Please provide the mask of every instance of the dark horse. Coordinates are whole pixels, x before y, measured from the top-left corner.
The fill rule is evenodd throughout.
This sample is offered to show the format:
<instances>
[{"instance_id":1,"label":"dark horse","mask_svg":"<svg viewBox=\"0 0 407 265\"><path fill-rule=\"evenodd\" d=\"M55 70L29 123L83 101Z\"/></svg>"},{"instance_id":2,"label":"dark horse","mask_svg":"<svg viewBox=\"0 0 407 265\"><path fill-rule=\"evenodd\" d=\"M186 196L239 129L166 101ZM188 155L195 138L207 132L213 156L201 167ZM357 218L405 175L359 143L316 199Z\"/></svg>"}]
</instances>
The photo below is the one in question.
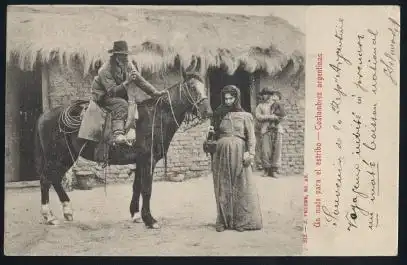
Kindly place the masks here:
<instances>
[{"instance_id":1,"label":"dark horse","mask_svg":"<svg viewBox=\"0 0 407 265\"><path fill-rule=\"evenodd\" d=\"M169 88L167 94L158 99L149 99L138 106L139 116L136 129L137 139L133 146L113 146L109 148L108 157L108 163L112 165L119 165L136 164L135 175L133 186L133 193L130 205L130 213L133 221L139 222L143 221L148 228L159 228L158 224L151 214L150 205L152 190L153 173L156 163L166 155L171 141L179 126L184 120L187 113L191 113L203 121L213 114L207 96L207 90L199 73L195 70L186 72L182 67L183 81ZM70 200L62 185L62 178L80 154L83 158L95 161L94 152L97 144L77 137L77 132L68 134L60 131L60 116L66 107L57 107L41 115L37 122L36 135L36 160L37 172L40 176L41 190L41 212L47 224L57 224L57 220L49 207L49 189L52 184L62 204L65 219L69 221L73 220L73 212L70 204ZM143 200L140 219L139 201L141 193Z\"/></svg>"}]
</instances>

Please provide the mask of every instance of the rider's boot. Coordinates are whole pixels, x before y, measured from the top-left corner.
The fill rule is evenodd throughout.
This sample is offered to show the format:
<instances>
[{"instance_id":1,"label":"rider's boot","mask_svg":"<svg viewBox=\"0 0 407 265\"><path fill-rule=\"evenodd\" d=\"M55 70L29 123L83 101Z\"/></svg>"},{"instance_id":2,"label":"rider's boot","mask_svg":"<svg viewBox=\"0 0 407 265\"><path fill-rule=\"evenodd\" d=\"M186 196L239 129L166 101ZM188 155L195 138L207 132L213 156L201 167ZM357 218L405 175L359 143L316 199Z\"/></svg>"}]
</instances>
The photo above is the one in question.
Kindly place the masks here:
<instances>
[{"instance_id":1,"label":"rider's boot","mask_svg":"<svg viewBox=\"0 0 407 265\"><path fill-rule=\"evenodd\" d=\"M112 137L111 142L114 144L121 144L126 143L126 138L124 134L124 121L122 120L113 120L112 123Z\"/></svg>"}]
</instances>

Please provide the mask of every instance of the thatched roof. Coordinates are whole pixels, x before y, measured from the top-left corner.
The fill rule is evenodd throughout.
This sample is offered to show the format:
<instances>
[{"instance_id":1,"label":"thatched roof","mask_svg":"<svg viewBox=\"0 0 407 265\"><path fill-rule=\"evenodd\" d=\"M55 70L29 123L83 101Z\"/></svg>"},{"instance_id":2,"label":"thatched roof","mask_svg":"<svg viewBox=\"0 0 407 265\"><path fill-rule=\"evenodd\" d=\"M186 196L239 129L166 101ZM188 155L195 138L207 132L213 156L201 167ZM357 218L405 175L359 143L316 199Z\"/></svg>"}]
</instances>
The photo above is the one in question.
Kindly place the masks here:
<instances>
[{"instance_id":1,"label":"thatched roof","mask_svg":"<svg viewBox=\"0 0 407 265\"><path fill-rule=\"evenodd\" d=\"M135 6L9 6L7 14L7 60L14 58L22 69L31 69L36 62L46 62L52 59L57 59L68 64L72 58L79 59L88 70L99 60L104 61L109 57L107 50L110 49L114 40L125 39L132 48L132 56L139 66L156 71L173 65L177 55L185 65L189 64L192 55L200 56L206 70L210 66L224 67L232 74L240 64L249 72L261 69L271 74L277 73L290 63L295 65L296 70L303 68L305 44L304 34L282 19L272 16L264 17L223 14L199 13L188 11L147 10Z\"/></svg>"}]
</instances>

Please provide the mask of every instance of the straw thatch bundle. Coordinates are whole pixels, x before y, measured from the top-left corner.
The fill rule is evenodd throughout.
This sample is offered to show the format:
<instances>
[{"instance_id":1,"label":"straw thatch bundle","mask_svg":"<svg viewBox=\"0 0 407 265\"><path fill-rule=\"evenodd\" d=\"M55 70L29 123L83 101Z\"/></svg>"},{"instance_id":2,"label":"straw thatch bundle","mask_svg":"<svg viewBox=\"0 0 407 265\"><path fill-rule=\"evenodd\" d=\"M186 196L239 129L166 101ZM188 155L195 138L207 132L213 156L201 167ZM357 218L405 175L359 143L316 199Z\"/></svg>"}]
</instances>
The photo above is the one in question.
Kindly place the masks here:
<instances>
[{"instance_id":1,"label":"straw thatch bundle","mask_svg":"<svg viewBox=\"0 0 407 265\"><path fill-rule=\"evenodd\" d=\"M7 14L7 58L9 62L12 58L23 69L31 69L36 62L46 62L53 60L69 65L72 59L82 61L85 71L91 70L96 62L104 61L109 57L107 50L111 48L113 40L125 39L131 47L133 58L140 67L154 71L162 70L174 65L175 58L178 56L183 64L188 65L192 55L200 56L205 70L211 66L223 67L232 74L240 65L250 72L261 69L271 74L279 72L289 64L294 64L294 71L303 68L305 42L303 34L284 20L273 16L263 17L248 17L241 15L232 15L205 13L199 13L188 11L146 10L139 7L128 6L9 6Z\"/></svg>"}]
</instances>

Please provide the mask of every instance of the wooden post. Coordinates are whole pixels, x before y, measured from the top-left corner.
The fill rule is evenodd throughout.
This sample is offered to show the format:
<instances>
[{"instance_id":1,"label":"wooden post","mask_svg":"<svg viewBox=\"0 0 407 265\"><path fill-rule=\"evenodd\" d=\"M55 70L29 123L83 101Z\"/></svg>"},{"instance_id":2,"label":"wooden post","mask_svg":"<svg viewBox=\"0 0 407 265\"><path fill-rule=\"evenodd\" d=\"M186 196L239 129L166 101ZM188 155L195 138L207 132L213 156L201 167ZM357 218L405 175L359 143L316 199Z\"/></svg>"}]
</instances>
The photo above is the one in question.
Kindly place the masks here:
<instances>
[{"instance_id":1,"label":"wooden post","mask_svg":"<svg viewBox=\"0 0 407 265\"><path fill-rule=\"evenodd\" d=\"M257 97L259 89L259 77L257 72L253 72L255 73L250 74L250 98L251 110L252 114L254 114L256 109L257 103Z\"/></svg>"},{"instance_id":2,"label":"wooden post","mask_svg":"<svg viewBox=\"0 0 407 265\"><path fill-rule=\"evenodd\" d=\"M211 99L211 94L210 81L208 72L210 71L206 71L205 76L205 85L207 89L207 93L209 104L211 104L210 97Z\"/></svg>"},{"instance_id":3,"label":"wooden post","mask_svg":"<svg viewBox=\"0 0 407 265\"><path fill-rule=\"evenodd\" d=\"M19 97L20 91L19 82L18 82L21 77L19 74L20 72L18 68L13 66L7 65L6 78L5 124L5 182L20 181L20 111L20 106Z\"/></svg>"},{"instance_id":4,"label":"wooden post","mask_svg":"<svg viewBox=\"0 0 407 265\"><path fill-rule=\"evenodd\" d=\"M44 63L41 68L42 84L42 102L43 112L45 112L49 110L50 109L49 94L49 73L48 64Z\"/></svg>"}]
</instances>

